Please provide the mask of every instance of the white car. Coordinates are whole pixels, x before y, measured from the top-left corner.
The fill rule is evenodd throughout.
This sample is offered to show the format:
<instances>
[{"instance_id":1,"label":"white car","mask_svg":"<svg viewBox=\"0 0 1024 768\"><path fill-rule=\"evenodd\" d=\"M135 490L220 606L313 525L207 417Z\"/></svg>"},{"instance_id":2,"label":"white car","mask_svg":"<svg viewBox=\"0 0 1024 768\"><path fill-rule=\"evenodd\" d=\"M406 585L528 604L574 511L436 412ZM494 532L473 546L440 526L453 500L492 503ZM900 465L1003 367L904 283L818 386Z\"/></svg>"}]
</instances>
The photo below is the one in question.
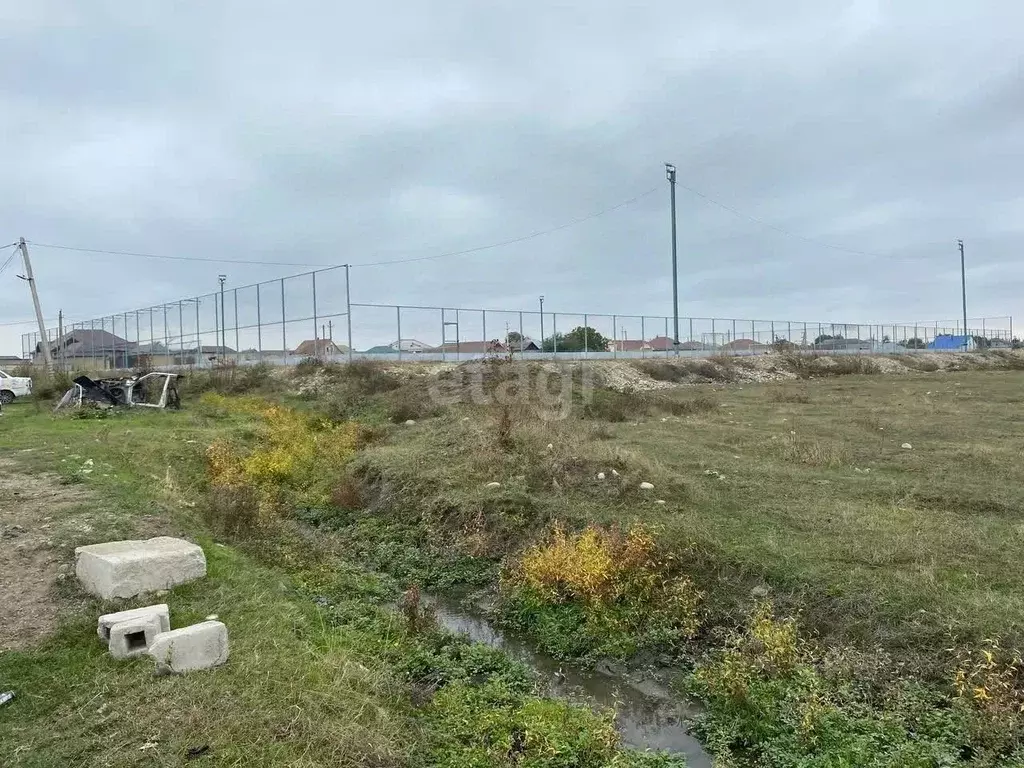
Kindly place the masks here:
<instances>
[{"instance_id":1,"label":"white car","mask_svg":"<svg viewBox=\"0 0 1024 768\"><path fill-rule=\"evenodd\" d=\"M30 395L32 391L32 382L31 378L25 377L18 377L12 376L0 369L0 405L7 405L14 401L16 397L26 397Z\"/></svg>"}]
</instances>

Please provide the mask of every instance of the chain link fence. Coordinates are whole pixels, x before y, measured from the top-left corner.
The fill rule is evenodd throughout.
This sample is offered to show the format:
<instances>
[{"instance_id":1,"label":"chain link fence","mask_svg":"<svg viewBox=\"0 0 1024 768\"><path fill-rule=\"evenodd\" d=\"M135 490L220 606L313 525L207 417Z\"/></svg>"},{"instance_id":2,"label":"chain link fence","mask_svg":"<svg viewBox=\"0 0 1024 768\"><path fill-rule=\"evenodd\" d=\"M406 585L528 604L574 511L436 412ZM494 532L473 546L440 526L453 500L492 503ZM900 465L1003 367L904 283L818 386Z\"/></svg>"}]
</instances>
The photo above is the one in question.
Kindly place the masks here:
<instances>
[{"instance_id":1,"label":"chain link fence","mask_svg":"<svg viewBox=\"0 0 1024 768\"><path fill-rule=\"evenodd\" d=\"M680 317L678 349L675 344L673 318L662 316L471 308L361 303L351 301L348 268L341 266L220 291L47 329L46 340L55 365L66 370L98 370L265 363L288 365L309 358L342 361L359 359L460 361L509 352L527 358L637 358L675 355L698 356L767 354L773 352L848 354L876 354L1011 347L1015 342L1011 317L969 319L966 335L961 320L878 324ZM37 332L22 336L22 355L27 361L40 362L43 345Z\"/></svg>"}]
</instances>

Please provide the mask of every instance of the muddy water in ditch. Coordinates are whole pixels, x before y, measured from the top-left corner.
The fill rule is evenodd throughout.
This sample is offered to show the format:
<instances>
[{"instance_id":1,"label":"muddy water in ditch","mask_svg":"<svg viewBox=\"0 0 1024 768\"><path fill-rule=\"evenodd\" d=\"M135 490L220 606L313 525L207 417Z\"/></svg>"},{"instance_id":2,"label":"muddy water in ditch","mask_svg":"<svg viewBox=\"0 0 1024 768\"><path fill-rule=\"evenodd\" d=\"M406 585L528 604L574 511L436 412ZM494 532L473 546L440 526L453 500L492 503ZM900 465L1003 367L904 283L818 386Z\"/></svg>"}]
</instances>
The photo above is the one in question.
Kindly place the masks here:
<instances>
[{"instance_id":1,"label":"muddy water in ditch","mask_svg":"<svg viewBox=\"0 0 1024 768\"><path fill-rule=\"evenodd\" d=\"M497 648L531 668L548 684L548 695L575 701L593 702L615 710L617 723L625 744L632 747L666 751L685 755L688 768L711 768L711 758L687 731L685 724L697 712L694 706L678 699L663 685L653 680L633 680L626 677L574 668L537 652L524 642L502 632L481 616L466 610L454 603L433 597L424 600L433 608L438 624L452 632L466 635L472 640Z\"/></svg>"}]
</instances>

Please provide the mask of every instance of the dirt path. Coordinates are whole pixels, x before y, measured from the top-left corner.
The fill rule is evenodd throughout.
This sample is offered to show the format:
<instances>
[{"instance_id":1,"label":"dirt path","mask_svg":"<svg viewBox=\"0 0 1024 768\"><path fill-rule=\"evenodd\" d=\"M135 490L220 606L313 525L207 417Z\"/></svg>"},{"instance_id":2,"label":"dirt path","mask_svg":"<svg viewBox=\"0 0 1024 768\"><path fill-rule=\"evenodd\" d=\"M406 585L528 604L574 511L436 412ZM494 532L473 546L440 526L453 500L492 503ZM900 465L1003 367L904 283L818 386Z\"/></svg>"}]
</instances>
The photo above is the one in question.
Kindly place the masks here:
<instances>
[{"instance_id":1,"label":"dirt path","mask_svg":"<svg viewBox=\"0 0 1024 768\"><path fill-rule=\"evenodd\" d=\"M0 651L25 647L34 643L51 632L56 624L59 604L54 590L60 566L60 554L50 537L55 519L61 519L61 513L81 503L88 495L82 487L61 485L58 476L51 474L29 474L22 471L10 460L0 459Z\"/></svg>"}]
</instances>

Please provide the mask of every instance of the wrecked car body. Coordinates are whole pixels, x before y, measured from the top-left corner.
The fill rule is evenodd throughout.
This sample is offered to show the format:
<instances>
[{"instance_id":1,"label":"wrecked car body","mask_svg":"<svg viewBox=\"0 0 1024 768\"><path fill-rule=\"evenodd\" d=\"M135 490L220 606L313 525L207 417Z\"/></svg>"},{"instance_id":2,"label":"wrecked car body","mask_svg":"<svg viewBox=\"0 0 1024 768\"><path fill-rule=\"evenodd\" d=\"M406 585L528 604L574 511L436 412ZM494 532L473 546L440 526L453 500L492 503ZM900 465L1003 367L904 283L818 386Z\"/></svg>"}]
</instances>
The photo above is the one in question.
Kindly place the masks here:
<instances>
[{"instance_id":1,"label":"wrecked car body","mask_svg":"<svg viewBox=\"0 0 1024 768\"><path fill-rule=\"evenodd\" d=\"M167 408L180 409L180 401L176 386L177 373L152 372L127 378L94 380L82 375L73 380L73 386L64 394L54 410L82 407L84 403L99 407L141 407L162 409Z\"/></svg>"}]
</instances>

